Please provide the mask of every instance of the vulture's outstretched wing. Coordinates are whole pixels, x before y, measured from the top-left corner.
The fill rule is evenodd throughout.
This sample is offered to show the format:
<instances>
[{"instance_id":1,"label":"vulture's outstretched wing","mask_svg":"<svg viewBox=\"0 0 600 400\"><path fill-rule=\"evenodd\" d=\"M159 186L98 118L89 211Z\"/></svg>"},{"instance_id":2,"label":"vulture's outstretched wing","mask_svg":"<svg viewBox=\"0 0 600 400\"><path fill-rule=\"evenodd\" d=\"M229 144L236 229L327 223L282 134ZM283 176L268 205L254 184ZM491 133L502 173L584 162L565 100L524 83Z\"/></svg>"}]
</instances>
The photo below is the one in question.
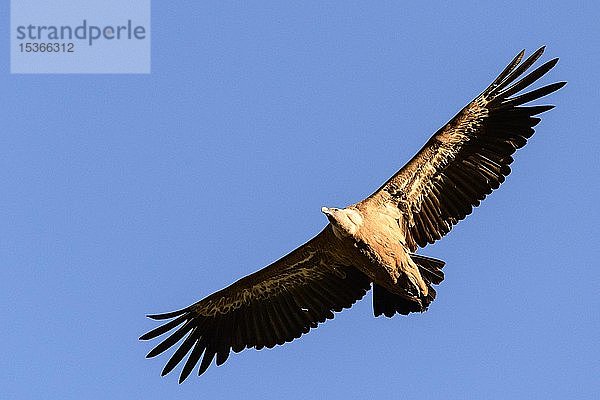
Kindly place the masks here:
<instances>
[{"instance_id":1,"label":"vulture's outstretched wing","mask_svg":"<svg viewBox=\"0 0 600 400\"><path fill-rule=\"evenodd\" d=\"M364 202L375 200L392 203L398 206L404 216L404 227L409 248L413 251L439 239L451 230L452 226L467 216L482 200L502 183L511 170L509 166L513 160L511 156L517 149L523 147L534 132L533 128L541 120L535 116L550 109L552 105L526 106L522 105L547 95L561 88L567 82L557 82L520 95L515 95L536 81L556 65L558 58L547 62L517 81L544 52L543 46L522 62L524 51L518 54L485 91L463 109L433 136L425 145L405 166Z\"/></svg>"},{"instance_id":2,"label":"vulture's outstretched wing","mask_svg":"<svg viewBox=\"0 0 600 400\"><path fill-rule=\"evenodd\" d=\"M281 259L259 271L250 275L190 306L181 310L148 317L156 320L173 319L142 336L141 340L153 339L173 329L178 328L148 353L147 357L153 357L163 352L185 337L179 348L175 351L162 371L162 375L167 374L190 353L181 373L179 383L185 380L202 357L198 373L202 374L208 367L215 356L217 365L224 363L228 357L231 349L236 352L253 347L260 349L291 341L327 319L333 318L333 312L348 308L364 296L370 288L370 280L354 267L338 265L334 247L336 239L329 224L319 235Z\"/></svg>"}]
</instances>

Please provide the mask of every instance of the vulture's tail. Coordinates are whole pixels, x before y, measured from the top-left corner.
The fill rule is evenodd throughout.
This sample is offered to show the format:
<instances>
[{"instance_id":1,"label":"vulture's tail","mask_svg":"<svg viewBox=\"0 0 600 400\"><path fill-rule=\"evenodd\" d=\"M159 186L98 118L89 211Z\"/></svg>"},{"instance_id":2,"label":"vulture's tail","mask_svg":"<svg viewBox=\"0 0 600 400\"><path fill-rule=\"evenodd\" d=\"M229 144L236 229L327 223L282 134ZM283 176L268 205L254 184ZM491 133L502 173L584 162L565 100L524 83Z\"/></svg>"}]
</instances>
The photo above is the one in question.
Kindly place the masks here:
<instances>
[{"instance_id":1,"label":"vulture's tail","mask_svg":"<svg viewBox=\"0 0 600 400\"><path fill-rule=\"evenodd\" d=\"M432 285L436 285L442 282L445 274L441 271L446 262L440 260L415 254L411 254L410 256L417 266L424 281L426 282L429 292L427 296L420 296L409 293L405 296L394 294L378 284L374 283L373 288L373 302L374 314L376 317L383 314L388 317L392 317L396 312L400 314L407 315L412 312L422 312L426 311L430 303L435 299L436 293Z\"/></svg>"}]
</instances>

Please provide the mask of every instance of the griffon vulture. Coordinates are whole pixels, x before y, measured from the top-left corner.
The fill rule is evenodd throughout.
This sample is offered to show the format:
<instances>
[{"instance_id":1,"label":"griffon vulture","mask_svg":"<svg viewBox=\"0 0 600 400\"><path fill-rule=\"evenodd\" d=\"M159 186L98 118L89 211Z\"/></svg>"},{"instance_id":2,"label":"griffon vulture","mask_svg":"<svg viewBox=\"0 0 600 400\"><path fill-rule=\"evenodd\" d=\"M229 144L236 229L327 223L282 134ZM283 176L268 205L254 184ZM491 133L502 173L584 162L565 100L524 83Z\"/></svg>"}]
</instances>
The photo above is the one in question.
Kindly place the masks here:
<instances>
[{"instance_id":1,"label":"griffon vulture","mask_svg":"<svg viewBox=\"0 0 600 400\"><path fill-rule=\"evenodd\" d=\"M372 287L374 316L425 312L436 296L433 286L442 283L444 262L414 253L419 249L443 237L491 192L499 187L511 170L512 154L527 143L540 119L537 115L551 109L551 105L523 106L561 88L566 82L557 82L525 93L519 94L554 67L559 59L553 59L524 75L544 51L543 46L523 61L524 51L520 52L487 88L430 138L421 150L401 169L368 198L344 208L321 208L330 223L311 240L272 264L193 304L177 311L147 316L154 320L169 321L141 336L141 340L153 339L170 331L175 330L148 353L147 357L157 356L183 339L164 367L162 375L169 373L187 356L182 368L179 381L185 380L199 362L198 375L204 373L216 356L216 365L224 364L232 350L237 353L247 348L271 348L299 337L343 309L350 307Z\"/></svg>"}]
</instances>

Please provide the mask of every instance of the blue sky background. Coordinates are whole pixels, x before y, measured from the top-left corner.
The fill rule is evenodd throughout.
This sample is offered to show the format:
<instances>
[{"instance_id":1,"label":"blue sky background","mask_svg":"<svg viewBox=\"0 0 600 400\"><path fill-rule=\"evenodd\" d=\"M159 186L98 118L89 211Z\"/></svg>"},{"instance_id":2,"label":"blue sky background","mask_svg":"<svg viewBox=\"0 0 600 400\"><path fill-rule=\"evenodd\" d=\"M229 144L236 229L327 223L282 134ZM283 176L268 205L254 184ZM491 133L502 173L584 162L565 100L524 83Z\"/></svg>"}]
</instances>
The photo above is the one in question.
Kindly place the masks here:
<instances>
[{"instance_id":1,"label":"blue sky background","mask_svg":"<svg viewBox=\"0 0 600 400\"><path fill-rule=\"evenodd\" d=\"M599 214L598 210L600 41L597 2L436 2L272 2L245 4L230 2L153 3L151 75L9 75L7 1L0 18L2 132L0 136L0 311L2 316L0 394L7 399L370 398L596 399L600 388ZM422 252L446 260L446 278L427 314L373 319L370 297L288 346L231 355L226 364L177 385L177 372L161 379L160 372L169 355L150 360L143 358L153 344L138 342L138 336L156 325L143 315L183 307L284 255L319 231L326 222L320 206L344 206L366 197L408 160L437 129L480 92L521 48L531 51L547 43L546 60L558 56L562 60L544 82L567 80L570 84L547 100L559 107L545 115L529 145L517 154L512 173L505 184L442 241Z\"/></svg>"}]
</instances>

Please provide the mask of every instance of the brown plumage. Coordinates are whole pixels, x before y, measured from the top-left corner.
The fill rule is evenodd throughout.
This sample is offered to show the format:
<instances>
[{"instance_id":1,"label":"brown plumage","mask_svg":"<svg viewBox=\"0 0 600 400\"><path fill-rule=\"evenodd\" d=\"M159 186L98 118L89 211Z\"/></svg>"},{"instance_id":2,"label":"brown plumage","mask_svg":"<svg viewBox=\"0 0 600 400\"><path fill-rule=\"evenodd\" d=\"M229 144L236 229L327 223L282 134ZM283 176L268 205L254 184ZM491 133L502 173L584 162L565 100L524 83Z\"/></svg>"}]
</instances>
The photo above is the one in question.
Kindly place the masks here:
<instances>
[{"instance_id":1,"label":"brown plumage","mask_svg":"<svg viewBox=\"0 0 600 400\"><path fill-rule=\"evenodd\" d=\"M518 148L523 147L534 132L533 128L540 120L537 115L554 106L522 106L557 90L566 82L554 83L523 94L516 95L548 72L559 59L552 59L521 78L545 50L543 46L523 62L524 51L518 54L488 88L431 137L422 149L398 172L367 199L342 209L322 207L330 222L321 233L283 258L186 308L165 314L149 315L152 320L171 320L142 336L141 340L152 339L174 330L146 356L154 357L184 339L161 372L167 374L188 356L182 368L179 381L185 380L199 362L198 375L202 374L216 357L216 365L224 363L232 350L238 352L246 348L270 348L297 338L363 297L373 284L373 304L375 316L424 312L437 295L433 287L443 280L442 261L414 254L417 248L435 242L447 233L489 194L501 184L510 172L511 156Z\"/></svg>"}]
</instances>

